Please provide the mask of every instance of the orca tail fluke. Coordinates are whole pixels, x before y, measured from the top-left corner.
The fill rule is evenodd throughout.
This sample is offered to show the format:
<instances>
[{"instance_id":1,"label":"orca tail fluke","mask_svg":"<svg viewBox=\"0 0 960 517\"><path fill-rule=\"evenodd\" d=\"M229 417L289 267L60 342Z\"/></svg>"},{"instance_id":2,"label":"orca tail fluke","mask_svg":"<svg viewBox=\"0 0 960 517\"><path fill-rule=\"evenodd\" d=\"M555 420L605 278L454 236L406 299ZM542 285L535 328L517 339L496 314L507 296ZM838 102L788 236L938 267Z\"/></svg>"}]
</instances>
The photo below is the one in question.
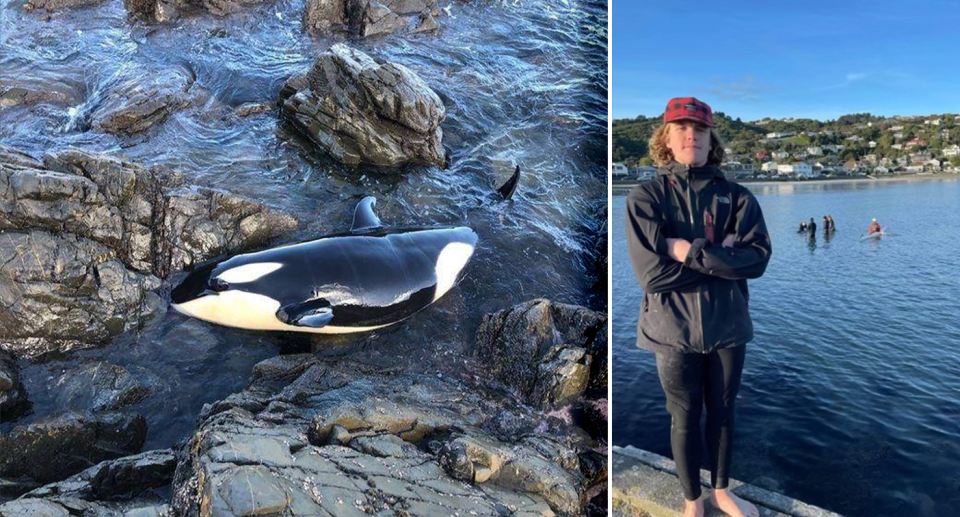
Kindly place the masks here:
<instances>
[{"instance_id":1,"label":"orca tail fluke","mask_svg":"<svg viewBox=\"0 0 960 517\"><path fill-rule=\"evenodd\" d=\"M518 185L520 174L520 166L517 165L513 174L502 186L497 189L499 193L504 200L510 200L515 192Z\"/></svg>"}]
</instances>

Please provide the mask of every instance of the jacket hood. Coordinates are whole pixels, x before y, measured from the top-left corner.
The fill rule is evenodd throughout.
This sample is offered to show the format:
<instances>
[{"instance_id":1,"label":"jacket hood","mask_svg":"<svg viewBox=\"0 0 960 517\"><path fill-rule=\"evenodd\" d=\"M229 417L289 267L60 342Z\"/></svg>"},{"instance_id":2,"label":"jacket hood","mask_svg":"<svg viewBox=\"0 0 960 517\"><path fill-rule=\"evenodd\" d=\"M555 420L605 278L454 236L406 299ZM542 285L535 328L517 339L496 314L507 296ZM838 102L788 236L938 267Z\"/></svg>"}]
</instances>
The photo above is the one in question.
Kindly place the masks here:
<instances>
[{"instance_id":1,"label":"jacket hood","mask_svg":"<svg viewBox=\"0 0 960 517\"><path fill-rule=\"evenodd\" d=\"M658 169L658 175L664 175L677 174L684 175L689 174L695 177L709 177L725 179L723 172L716 165L708 164L701 167L692 167L672 161Z\"/></svg>"}]
</instances>

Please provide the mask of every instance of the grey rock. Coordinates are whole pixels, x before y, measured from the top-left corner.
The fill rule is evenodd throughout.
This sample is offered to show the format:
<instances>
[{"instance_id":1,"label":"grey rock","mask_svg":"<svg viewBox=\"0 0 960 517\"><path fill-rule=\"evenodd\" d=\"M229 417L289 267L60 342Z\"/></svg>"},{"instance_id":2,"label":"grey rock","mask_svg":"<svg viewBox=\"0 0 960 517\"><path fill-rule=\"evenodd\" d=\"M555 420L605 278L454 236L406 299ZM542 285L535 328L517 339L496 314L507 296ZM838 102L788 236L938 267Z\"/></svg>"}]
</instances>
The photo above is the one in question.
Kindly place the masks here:
<instances>
[{"instance_id":1,"label":"grey rock","mask_svg":"<svg viewBox=\"0 0 960 517\"><path fill-rule=\"evenodd\" d=\"M110 88L105 98L92 114L91 124L96 130L119 135L129 135L142 132L165 121L171 114L190 105L192 101L188 93L195 80L186 70L178 68L168 68L151 71L125 78Z\"/></svg>"},{"instance_id":2,"label":"grey rock","mask_svg":"<svg viewBox=\"0 0 960 517\"><path fill-rule=\"evenodd\" d=\"M171 271L182 269L223 253L261 246L274 237L297 227L296 219L252 201L203 187L186 189L182 176L159 168L147 167L115 157L71 150L46 155L42 163L15 150L0 145L0 308L0 334L4 347L20 357L56 350L65 351L104 343L115 335L138 328L163 307L163 301L154 291Z\"/></svg>"},{"instance_id":3,"label":"grey rock","mask_svg":"<svg viewBox=\"0 0 960 517\"><path fill-rule=\"evenodd\" d=\"M585 390L590 383L591 367L595 357L606 357L606 315L581 307L555 303L542 299L536 299L484 317L477 334L476 354L486 366L490 375L517 390L528 403L541 408L555 407L575 401Z\"/></svg>"},{"instance_id":4,"label":"grey rock","mask_svg":"<svg viewBox=\"0 0 960 517\"><path fill-rule=\"evenodd\" d=\"M581 449L564 430L551 428L518 440L504 441L486 432L493 414L517 413L516 421L534 422L537 414L509 398L490 396L484 390L431 376L406 373L385 373L343 362L326 363L310 355L273 358L255 367L255 379L248 389L203 409L198 430L178 454L178 464L173 486L173 511L178 515L392 515L427 516L465 514L485 516L516 515L583 515L588 488L578 460Z\"/></svg>"},{"instance_id":5,"label":"grey rock","mask_svg":"<svg viewBox=\"0 0 960 517\"><path fill-rule=\"evenodd\" d=\"M136 403L163 390L163 384L159 377L148 370L138 367L127 368L102 361L90 361L63 373L56 382L57 387L56 396L58 406L95 411L104 411L117 410Z\"/></svg>"},{"instance_id":6,"label":"grey rock","mask_svg":"<svg viewBox=\"0 0 960 517\"><path fill-rule=\"evenodd\" d=\"M185 5L189 3L188 0L124 0L124 4L129 16L140 21L161 23L173 21L179 17L179 12Z\"/></svg>"},{"instance_id":7,"label":"grey rock","mask_svg":"<svg viewBox=\"0 0 960 517\"><path fill-rule=\"evenodd\" d=\"M55 12L67 9L98 4L104 0L27 0L23 8L27 10L42 9L48 12Z\"/></svg>"},{"instance_id":8,"label":"grey rock","mask_svg":"<svg viewBox=\"0 0 960 517\"><path fill-rule=\"evenodd\" d=\"M366 37L397 32L425 32L439 28L434 18L440 11L435 0L308 0L304 13L303 26L308 30L329 34L335 32L347 32L355 36Z\"/></svg>"},{"instance_id":9,"label":"grey rock","mask_svg":"<svg viewBox=\"0 0 960 517\"><path fill-rule=\"evenodd\" d=\"M131 499L150 489L164 487L171 483L176 465L176 457L171 449L144 452L140 454L102 462L60 482L49 484L25 494L23 498L62 499L80 499L89 501Z\"/></svg>"},{"instance_id":10,"label":"grey rock","mask_svg":"<svg viewBox=\"0 0 960 517\"><path fill-rule=\"evenodd\" d=\"M113 459L138 452L144 441L147 428L145 420L142 416L117 413L106 413L96 414L71 412L24 426L15 427L10 433L0 436L0 478L28 480L38 485L61 480L104 460Z\"/></svg>"},{"instance_id":11,"label":"grey rock","mask_svg":"<svg viewBox=\"0 0 960 517\"><path fill-rule=\"evenodd\" d=\"M15 361L9 353L0 349L0 421L9 421L13 419L27 407L27 396L26 391L20 379L19 370Z\"/></svg>"},{"instance_id":12,"label":"grey rock","mask_svg":"<svg viewBox=\"0 0 960 517\"><path fill-rule=\"evenodd\" d=\"M202 0L202 5L211 13L218 16L224 16L242 11L243 9L260 4L263 0Z\"/></svg>"},{"instance_id":13,"label":"grey rock","mask_svg":"<svg viewBox=\"0 0 960 517\"><path fill-rule=\"evenodd\" d=\"M367 164L389 167L417 164L443 166L445 157L440 124L445 116L445 108L437 95L414 73L402 65L389 63L379 64L366 54L338 43L321 55L307 73L290 78L280 92L280 103L283 116L332 156L349 165Z\"/></svg>"}]
</instances>

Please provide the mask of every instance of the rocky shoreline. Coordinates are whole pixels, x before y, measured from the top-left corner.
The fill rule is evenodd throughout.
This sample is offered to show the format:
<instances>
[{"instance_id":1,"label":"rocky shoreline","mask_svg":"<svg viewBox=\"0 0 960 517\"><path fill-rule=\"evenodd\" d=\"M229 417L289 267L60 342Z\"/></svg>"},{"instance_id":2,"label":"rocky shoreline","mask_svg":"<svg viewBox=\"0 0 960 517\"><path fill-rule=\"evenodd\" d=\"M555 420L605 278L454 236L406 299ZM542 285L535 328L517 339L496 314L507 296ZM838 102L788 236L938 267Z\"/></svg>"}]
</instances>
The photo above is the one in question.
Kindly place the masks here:
<instances>
[{"instance_id":1,"label":"rocky shoreline","mask_svg":"<svg viewBox=\"0 0 960 517\"><path fill-rule=\"evenodd\" d=\"M301 223L283 210L186 177L185 171L144 165L117 153L68 148L34 155L0 144L0 424L0 516L82 516L419 515L560 516L606 515L607 355L606 314L537 298L484 316L474 339L472 367L453 375L407 371L311 354L279 355L257 363L245 389L203 407L191 432L173 448L143 451L149 424L136 408L143 400L162 400L175 387L146 369L83 356L81 350L109 347L164 316L173 274L215 258L270 246L289 238ZM275 111L278 121L304 134L317 151L348 167L373 167L387 175L418 166L445 168L448 158L441 127L447 112L442 98L414 71L338 42L317 56L312 66L286 79L275 100L242 103L234 111L239 118ZM192 69L176 66L126 70L97 85L95 102L81 102L83 86L4 77L0 87L0 109L80 105L70 113L70 129L123 139L147 139L181 111L205 109L211 98ZM309 0L303 10L304 31L353 38L437 30L443 10L435 0ZM260 3L255 0L123 0L128 15L139 24L171 23L188 13L224 16ZM55 357L72 357L76 363L45 378L59 406L72 410L28 421L33 406L20 369ZM30 0L23 8L44 19L59 11L101 4L96 0Z\"/></svg>"}]
</instances>

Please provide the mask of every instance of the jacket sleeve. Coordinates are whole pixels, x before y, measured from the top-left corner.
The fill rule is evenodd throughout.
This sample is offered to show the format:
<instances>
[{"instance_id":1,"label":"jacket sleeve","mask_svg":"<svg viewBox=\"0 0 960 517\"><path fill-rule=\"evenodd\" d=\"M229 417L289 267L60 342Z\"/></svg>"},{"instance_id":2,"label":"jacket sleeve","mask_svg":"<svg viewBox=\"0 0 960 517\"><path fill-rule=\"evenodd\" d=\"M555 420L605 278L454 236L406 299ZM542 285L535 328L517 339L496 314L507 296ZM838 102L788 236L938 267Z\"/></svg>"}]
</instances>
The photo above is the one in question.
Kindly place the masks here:
<instances>
[{"instance_id":1,"label":"jacket sleeve","mask_svg":"<svg viewBox=\"0 0 960 517\"><path fill-rule=\"evenodd\" d=\"M705 239L696 239L692 245L684 265L701 273L726 279L734 280L759 278L764 273L772 253L771 243L759 204L754 196L746 189L735 185L741 191L735 209L736 233L737 237L733 248L725 248L718 244L710 246ZM723 237L717 237L721 243Z\"/></svg>"},{"instance_id":2,"label":"jacket sleeve","mask_svg":"<svg viewBox=\"0 0 960 517\"><path fill-rule=\"evenodd\" d=\"M628 251L635 274L642 289L648 293L657 293L686 290L712 280L709 276L685 267L679 262L669 257L664 226L659 204L644 188L634 188L627 199L627 235Z\"/></svg>"}]
</instances>

